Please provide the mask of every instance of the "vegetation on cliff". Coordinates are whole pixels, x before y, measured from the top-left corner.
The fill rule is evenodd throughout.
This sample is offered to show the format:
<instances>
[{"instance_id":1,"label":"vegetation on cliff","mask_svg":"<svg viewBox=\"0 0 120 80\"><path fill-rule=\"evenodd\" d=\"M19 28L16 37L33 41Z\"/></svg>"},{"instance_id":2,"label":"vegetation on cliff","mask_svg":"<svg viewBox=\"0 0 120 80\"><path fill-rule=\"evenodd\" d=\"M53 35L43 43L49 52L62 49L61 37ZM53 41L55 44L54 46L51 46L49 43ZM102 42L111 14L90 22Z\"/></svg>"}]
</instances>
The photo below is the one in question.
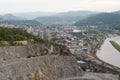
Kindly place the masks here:
<instances>
[{"instance_id":1,"label":"vegetation on cliff","mask_svg":"<svg viewBox=\"0 0 120 80\"><path fill-rule=\"evenodd\" d=\"M17 41L30 40L32 39L36 42L46 42L44 40L40 38L29 33L27 33L27 31L23 29L17 28L10 28L0 27L0 41Z\"/></svg>"},{"instance_id":2,"label":"vegetation on cliff","mask_svg":"<svg viewBox=\"0 0 120 80\"><path fill-rule=\"evenodd\" d=\"M1 46L8 45L20 45L20 43L23 44L21 43L26 44L41 43L49 43L50 45L50 42L46 40L42 39L41 38L36 36L29 33L27 33L27 31L21 28L12 28L0 27L0 44Z\"/></svg>"},{"instance_id":3,"label":"vegetation on cliff","mask_svg":"<svg viewBox=\"0 0 120 80\"><path fill-rule=\"evenodd\" d=\"M120 52L120 46L117 42L113 41L110 41L110 42L113 46L115 48Z\"/></svg>"},{"instance_id":4,"label":"vegetation on cliff","mask_svg":"<svg viewBox=\"0 0 120 80\"><path fill-rule=\"evenodd\" d=\"M43 48L41 52L44 52L40 54L43 55L45 55L49 53L52 54L67 55L71 54L67 47L60 45L56 44L55 42L46 40L36 36L29 33L27 33L27 31L23 29L17 28L12 28L0 27L0 46L17 46L30 45L32 46L39 45L43 46Z\"/></svg>"},{"instance_id":5,"label":"vegetation on cliff","mask_svg":"<svg viewBox=\"0 0 120 80\"><path fill-rule=\"evenodd\" d=\"M0 41L18 41L25 40L29 39L33 37L32 35L27 33L25 30L16 28L10 28L0 27Z\"/></svg>"}]
</instances>

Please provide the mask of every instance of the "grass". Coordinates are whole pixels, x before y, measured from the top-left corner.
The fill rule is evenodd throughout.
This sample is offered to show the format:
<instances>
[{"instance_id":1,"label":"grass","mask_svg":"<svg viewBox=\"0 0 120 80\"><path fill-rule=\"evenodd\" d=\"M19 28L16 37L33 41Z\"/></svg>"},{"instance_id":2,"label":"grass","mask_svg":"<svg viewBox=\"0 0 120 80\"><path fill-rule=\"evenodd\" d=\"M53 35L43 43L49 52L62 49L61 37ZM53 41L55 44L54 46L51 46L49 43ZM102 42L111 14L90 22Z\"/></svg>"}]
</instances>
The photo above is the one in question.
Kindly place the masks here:
<instances>
[{"instance_id":1,"label":"grass","mask_svg":"<svg viewBox=\"0 0 120 80\"><path fill-rule=\"evenodd\" d=\"M117 42L113 41L110 41L110 42L114 48L116 48L120 53L120 46Z\"/></svg>"}]
</instances>

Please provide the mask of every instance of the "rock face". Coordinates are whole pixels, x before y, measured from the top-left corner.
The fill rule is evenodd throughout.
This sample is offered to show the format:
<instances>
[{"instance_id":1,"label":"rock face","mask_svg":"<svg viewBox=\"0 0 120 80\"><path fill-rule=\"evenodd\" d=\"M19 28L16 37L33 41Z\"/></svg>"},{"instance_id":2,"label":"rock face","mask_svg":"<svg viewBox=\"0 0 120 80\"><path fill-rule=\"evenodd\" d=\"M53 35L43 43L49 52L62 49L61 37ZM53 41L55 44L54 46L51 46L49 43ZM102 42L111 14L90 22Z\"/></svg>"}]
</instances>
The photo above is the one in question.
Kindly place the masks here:
<instances>
[{"instance_id":1,"label":"rock face","mask_svg":"<svg viewBox=\"0 0 120 80\"><path fill-rule=\"evenodd\" d=\"M44 44L40 44L42 45L35 45L21 46L12 46L0 47L0 59L1 61L6 60L14 59L19 58L27 58L39 56L54 53L52 52L57 53L58 53L55 49L55 48L54 46L52 50L51 48L52 46L51 45L47 45L47 46Z\"/></svg>"},{"instance_id":2,"label":"rock face","mask_svg":"<svg viewBox=\"0 0 120 80\"><path fill-rule=\"evenodd\" d=\"M68 50L64 48L64 50L57 50L55 46L42 44L41 45L37 45L19 46L12 46L0 47L0 80L58 80L60 78L66 78L72 76L80 76L82 75L82 71L81 70L75 62L76 62L76 59L72 56L63 56L64 52L66 54L70 54L69 50ZM55 54L60 54L58 55L53 55ZM59 53L63 52L62 53L62 54Z\"/></svg>"},{"instance_id":3,"label":"rock face","mask_svg":"<svg viewBox=\"0 0 120 80\"><path fill-rule=\"evenodd\" d=\"M0 80L117 80L117 78L118 76L110 75L110 76L104 76L100 74L92 74L88 73L87 75L83 73L81 69L77 63L75 57L72 56L67 48L63 47L65 49L57 50L56 49L56 48L50 45L41 44L43 45L38 45L20 46L16 46L0 47ZM53 55L55 54L60 54L58 55ZM93 76L92 77L92 78L89 77ZM111 78L109 77L111 76Z\"/></svg>"},{"instance_id":4,"label":"rock face","mask_svg":"<svg viewBox=\"0 0 120 80\"><path fill-rule=\"evenodd\" d=\"M61 56L51 55L48 55L44 56L29 58L25 58L17 59L6 61L1 62L0 65L0 80L58 80L60 78L65 78L73 76L82 76L82 73L80 68L77 67L79 66L75 63L76 61L76 59L72 56Z\"/></svg>"}]
</instances>

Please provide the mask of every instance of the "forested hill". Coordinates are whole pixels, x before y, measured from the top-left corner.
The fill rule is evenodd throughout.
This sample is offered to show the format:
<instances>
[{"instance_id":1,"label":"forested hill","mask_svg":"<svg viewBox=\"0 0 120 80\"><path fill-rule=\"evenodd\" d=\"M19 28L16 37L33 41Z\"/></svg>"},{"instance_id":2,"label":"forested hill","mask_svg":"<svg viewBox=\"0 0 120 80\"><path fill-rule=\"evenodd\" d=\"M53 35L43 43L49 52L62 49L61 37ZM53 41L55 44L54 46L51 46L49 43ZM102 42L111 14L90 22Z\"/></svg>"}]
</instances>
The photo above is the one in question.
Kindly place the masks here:
<instances>
[{"instance_id":1,"label":"forested hill","mask_svg":"<svg viewBox=\"0 0 120 80\"><path fill-rule=\"evenodd\" d=\"M27 26L37 26L41 25L41 23L37 21L31 20L2 20L1 19L0 24L10 24L14 25Z\"/></svg>"},{"instance_id":2,"label":"forested hill","mask_svg":"<svg viewBox=\"0 0 120 80\"><path fill-rule=\"evenodd\" d=\"M40 22L44 24L48 24L61 23L65 23L72 24L79 20L81 20L89 16L94 15L99 13L99 12L85 11L71 11L67 12L59 13L58 14L50 16L38 17L33 20L35 20Z\"/></svg>"},{"instance_id":3,"label":"forested hill","mask_svg":"<svg viewBox=\"0 0 120 80\"><path fill-rule=\"evenodd\" d=\"M109 25L116 24L120 23L120 14L110 13L100 13L102 14L98 14L87 18L83 20L81 20L75 23L76 26L89 25Z\"/></svg>"},{"instance_id":4,"label":"forested hill","mask_svg":"<svg viewBox=\"0 0 120 80\"><path fill-rule=\"evenodd\" d=\"M44 40L38 37L26 32L27 31L19 28L10 28L0 27L0 41L11 41L9 42L16 41L26 41L35 43L38 42L44 43L47 41L45 40Z\"/></svg>"}]
</instances>

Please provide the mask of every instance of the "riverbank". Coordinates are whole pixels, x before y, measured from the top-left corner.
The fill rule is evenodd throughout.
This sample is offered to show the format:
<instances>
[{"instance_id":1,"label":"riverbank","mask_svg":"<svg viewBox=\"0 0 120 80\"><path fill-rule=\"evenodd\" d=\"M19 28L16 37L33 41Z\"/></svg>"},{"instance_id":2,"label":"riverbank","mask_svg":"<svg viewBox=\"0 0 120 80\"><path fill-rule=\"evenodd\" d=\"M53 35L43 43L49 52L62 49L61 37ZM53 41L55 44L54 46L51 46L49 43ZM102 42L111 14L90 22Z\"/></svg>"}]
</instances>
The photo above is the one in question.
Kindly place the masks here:
<instances>
[{"instance_id":1,"label":"riverbank","mask_svg":"<svg viewBox=\"0 0 120 80\"><path fill-rule=\"evenodd\" d=\"M81 60L83 60L83 61L87 59L88 61L89 59L90 65L90 72L104 73L106 73L119 74L120 72L120 68L110 64L102 60L94 54L84 54L81 56L85 56L86 57L82 57Z\"/></svg>"},{"instance_id":2,"label":"riverbank","mask_svg":"<svg viewBox=\"0 0 120 80\"><path fill-rule=\"evenodd\" d=\"M120 43L119 44L120 37L114 37L112 38L107 38L104 42L100 49L101 50L97 50L96 56L100 59L112 65L116 66L120 68L120 65L118 61L120 60L120 53L119 55L120 52L113 47L109 41L113 40L116 41L119 45Z\"/></svg>"},{"instance_id":3,"label":"riverbank","mask_svg":"<svg viewBox=\"0 0 120 80\"><path fill-rule=\"evenodd\" d=\"M113 41L110 41L110 42L113 46L115 48L120 52L120 46L117 42Z\"/></svg>"}]
</instances>

